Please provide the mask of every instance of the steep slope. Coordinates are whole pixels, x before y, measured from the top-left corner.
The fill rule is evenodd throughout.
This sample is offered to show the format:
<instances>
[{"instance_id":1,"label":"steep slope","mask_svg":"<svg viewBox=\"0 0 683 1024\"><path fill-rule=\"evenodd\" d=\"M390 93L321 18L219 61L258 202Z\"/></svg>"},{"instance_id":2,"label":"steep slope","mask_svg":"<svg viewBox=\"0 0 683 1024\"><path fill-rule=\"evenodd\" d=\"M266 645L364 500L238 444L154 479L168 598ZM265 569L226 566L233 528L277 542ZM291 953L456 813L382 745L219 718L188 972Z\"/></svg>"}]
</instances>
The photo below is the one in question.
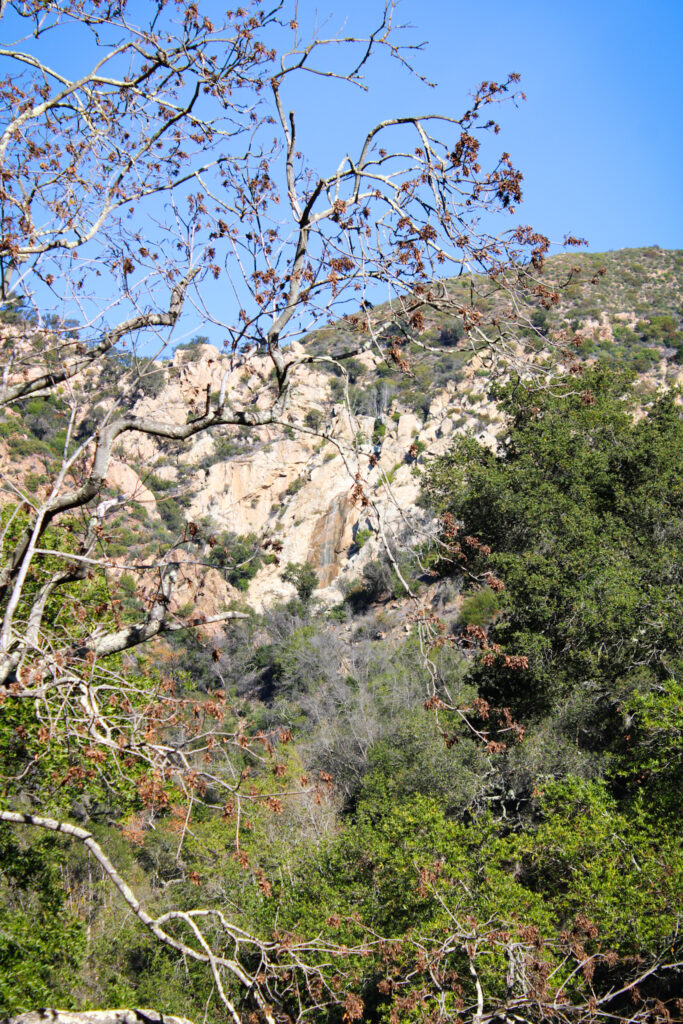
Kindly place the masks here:
<instances>
[{"instance_id":1,"label":"steep slope","mask_svg":"<svg viewBox=\"0 0 683 1024\"><path fill-rule=\"evenodd\" d=\"M125 554L144 559L154 540L177 538L189 521L200 525L199 538L214 538L213 544L202 542L187 563L174 600L178 608L191 603L203 614L212 614L238 598L260 608L293 594L292 584L282 581L282 570L289 563L309 563L320 578L320 597L333 604L378 551L381 534L396 553L404 536L424 529L423 514L416 506L419 463L446 450L454 434L467 432L493 446L503 422L495 403L486 398L493 368L474 348L461 320L433 317L403 343L403 369L387 365L371 348L342 362L302 365L285 424L252 432L225 428L182 449L144 435L123 442L107 479L119 527L125 522ZM549 260L546 278L549 291L559 290L555 305L542 296L520 316L519 339L534 345L539 367L559 348L566 369L600 357L635 369L649 388L683 383L680 287L683 282L683 253L650 248L611 253L560 255ZM134 396L134 413L186 423L229 372L229 396L260 406L269 392L272 366L264 354L254 353L233 367L228 356L200 341L176 348L172 359L149 366ZM39 398L27 404L21 423L8 417L0 426L4 440L0 466L6 473L22 459L26 487L39 493L47 482L43 454L61 439L60 411ZM293 349L303 355L341 352L358 341L356 325L347 319L309 337ZM107 373L84 381L82 386L102 390L101 415L116 398L117 366L114 359ZM236 537L249 537L244 572L231 559ZM465 299L470 285L461 278L444 285ZM5 324L6 342L19 343L17 325ZM215 556L216 537L225 558ZM494 291L483 303L499 301ZM199 561L214 566L207 575Z\"/></svg>"}]
</instances>

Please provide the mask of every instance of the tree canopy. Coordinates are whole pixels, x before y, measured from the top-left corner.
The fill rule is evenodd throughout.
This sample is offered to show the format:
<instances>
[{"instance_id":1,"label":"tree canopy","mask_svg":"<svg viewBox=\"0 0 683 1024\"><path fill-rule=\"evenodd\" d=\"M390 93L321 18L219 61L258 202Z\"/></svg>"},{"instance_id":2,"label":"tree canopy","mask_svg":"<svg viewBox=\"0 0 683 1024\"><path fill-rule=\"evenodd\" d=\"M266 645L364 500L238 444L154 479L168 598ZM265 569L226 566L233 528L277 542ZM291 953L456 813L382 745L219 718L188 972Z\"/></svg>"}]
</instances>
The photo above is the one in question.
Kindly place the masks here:
<instances>
[{"instance_id":1,"label":"tree canopy","mask_svg":"<svg viewBox=\"0 0 683 1024\"><path fill-rule=\"evenodd\" d=\"M683 418L677 393L644 394L629 376L594 367L580 379L546 394L531 392L520 383L507 385L498 396L509 417L509 429L496 454L468 439L459 440L448 455L430 465L424 482L428 499L439 512L455 518L471 566L493 573L505 583L489 610L485 651L477 670L477 682L485 699L509 706L513 713L537 721L549 716L564 722L564 729L605 759L615 755L615 770L626 784L625 765L630 765L630 785L646 786L653 801L672 800L678 809L674 779L681 766L673 751L675 735L662 726L672 702L680 701L681 643L683 527ZM504 656L524 658L524 665L511 672ZM660 727L653 727L656 706L662 708ZM493 645L500 645L500 655L491 656Z\"/></svg>"}]
</instances>

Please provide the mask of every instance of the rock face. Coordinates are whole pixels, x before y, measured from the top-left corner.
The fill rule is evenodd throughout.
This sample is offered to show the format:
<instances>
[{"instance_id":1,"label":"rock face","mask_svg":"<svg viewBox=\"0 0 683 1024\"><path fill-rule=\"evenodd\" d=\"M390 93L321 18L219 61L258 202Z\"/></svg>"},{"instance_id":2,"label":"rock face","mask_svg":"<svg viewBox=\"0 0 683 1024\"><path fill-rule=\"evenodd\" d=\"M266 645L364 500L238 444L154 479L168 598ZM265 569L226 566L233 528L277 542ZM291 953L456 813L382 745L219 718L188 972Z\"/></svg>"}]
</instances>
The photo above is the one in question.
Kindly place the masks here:
<instances>
[{"instance_id":1,"label":"rock face","mask_svg":"<svg viewBox=\"0 0 683 1024\"><path fill-rule=\"evenodd\" d=\"M286 424L247 432L225 427L215 436L202 435L192 446L170 456L151 437L126 437L110 474L110 485L147 508L151 518L158 518L157 503L163 497L144 481L153 477L174 484L185 497L186 521L207 524L212 530L255 535L277 547L278 560L262 567L242 596L214 570L200 580L196 570L186 566L175 603L192 600L201 614L214 614L238 595L258 609L293 595L293 587L281 579L285 564L310 562L320 581L319 597L328 603L339 601L345 587L380 550L380 530L396 551L407 536L415 537L425 527L424 514L417 506L420 463L447 450L457 434L469 433L494 449L503 423L499 409L485 396L488 382L476 356L465 366L459 382L451 381L431 395L425 415L392 401L379 417L353 414L342 401L333 404L329 377L304 365L299 368ZM175 353L160 394L140 399L134 410L139 415L160 415L179 423L198 411L227 374L227 397L260 407L269 400L271 366L263 356L254 355L233 371L226 356L208 344ZM366 371L375 371L379 361L370 351L359 360ZM586 327L606 331L603 323Z\"/></svg>"},{"instance_id":2,"label":"rock face","mask_svg":"<svg viewBox=\"0 0 683 1024\"><path fill-rule=\"evenodd\" d=\"M421 463L449 449L458 434L468 433L494 449L504 422L497 407L487 396L488 368L477 354L462 362L463 352L439 349L431 367L417 366L415 391L400 386L370 347L352 360L354 386L348 388L350 407L342 400L341 380L305 361L296 370L290 403L281 424L252 430L222 427L177 447L144 434L123 434L108 472L106 500L118 514L130 516L140 548L150 536L154 543L182 535L184 522L198 524L198 537L256 534L270 555L243 594L228 583L225 572L205 566L212 552L208 543L189 554L179 547L178 559L183 562L173 603L177 609L193 605L201 616L217 614L232 601L245 599L257 609L293 595L295 589L281 578L286 563L311 563L320 581L319 597L330 604L339 600L346 586L381 549L380 534L394 550L430 527L417 503ZM135 415L184 425L223 389L228 402L259 409L270 405L274 392L272 363L263 355L253 352L234 365L228 356L211 345L199 344L176 350L173 358L153 366L154 386L133 405ZM562 344L608 345L619 339L619 328L635 329L639 318L634 312L617 312L612 304L611 315L591 312L576 322ZM682 383L683 372L660 345L659 359L644 376L650 388ZM21 467L27 494L45 492L50 483L38 456L26 456ZM15 470L13 453L0 438L0 469ZM79 387L97 393L98 383L95 369L86 371ZM312 351L294 343L287 353L309 357ZM14 328L6 328L15 346L22 343Z\"/></svg>"},{"instance_id":3,"label":"rock face","mask_svg":"<svg viewBox=\"0 0 683 1024\"><path fill-rule=\"evenodd\" d=\"M319 597L331 603L339 600L345 581L358 575L365 563L378 555L380 528L394 548L400 547L402 537L423 527L423 514L415 506L419 488L417 468L424 459L446 450L457 432L472 431L493 445L502 418L484 397L484 382L469 375L458 385L453 382L433 394L426 417L393 401L380 416L356 415L342 402L332 403L329 376L303 366L298 371L286 427L263 428L250 434L224 428L217 437L202 436L192 446L170 459L152 438L126 438L111 481L122 493L133 494L157 517L153 489L144 483L150 476L175 484L188 495L186 520L210 525L212 530L255 535L279 545L278 564L264 565L251 582L245 598L258 609L293 595L293 587L281 579L282 568L288 563L311 563L320 581ZM165 385L156 398L143 397L134 408L137 415L160 415L179 423L201 407L206 395L218 390L229 367L227 357L208 344L177 353L167 369ZM253 356L229 374L228 396L242 403L247 399L260 406L268 397L270 366L263 357ZM212 614L237 594L212 571L198 593L188 566L176 601L192 597L203 614ZM360 361L368 372L376 370L377 358L367 351Z\"/></svg>"},{"instance_id":4,"label":"rock face","mask_svg":"<svg viewBox=\"0 0 683 1024\"><path fill-rule=\"evenodd\" d=\"M137 502L144 507L150 517L158 520L160 516L156 504L155 495L143 482L138 474L132 467L117 459L112 459L109 468L106 479L106 484L111 488L119 492L120 497L125 500Z\"/></svg>"},{"instance_id":5,"label":"rock face","mask_svg":"<svg viewBox=\"0 0 683 1024\"><path fill-rule=\"evenodd\" d=\"M322 588L329 585L339 573L340 562L346 555L353 542L354 527L358 521L358 513L347 494L342 494L334 498L327 509L316 521L309 542L306 560L316 567Z\"/></svg>"},{"instance_id":6,"label":"rock face","mask_svg":"<svg viewBox=\"0 0 683 1024\"><path fill-rule=\"evenodd\" d=\"M293 440L285 439L261 444L251 453L211 465L206 471L203 482L195 496L189 511L190 517L199 519L208 516L223 528L242 534L252 531L259 532L265 527L274 507L282 502L288 490L304 472L310 459L310 447Z\"/></svg>"},{"instance_id":7,"label":"rock face","mask_svg":"<svg viewBox=\"0 0 683 1024\"><path fill-rule=\"evenodd\" d=\"M183 494L186 521L207 524L212 531L254 535L278 543L280 563L265 565L251 582L245 599L258 608L292 595L294 589L280 577L286 563L310 563L320 579L320 596L330 602L339 600L345 579L358 575L364 564L378 554L380 525L390 543L399 546L406 531L413 531L423 519L415 504L419 488L415 468L425 457L446 450L455 433L479 428L475 405L484 402L484 383L466 378L460 387L452 382L433 395L426 418L394 401L380 416L356 415L342 402L333 403L329 376L305 365L298 368L287 425L246 432L224 427L214 436L202 435L190 446L170 454L150 436L125 435L107 482L121 497L138 502L157 520L168 494ZM166 367L163 387L155 397L144 397L135 405L135 414L183 423L218 389L227 374L227 399L259 406L269 400L271 364L256 354L232 371L228 358L211 345L178 351ZM184 568L175 603L182 605L192 598L202 614L213 614L238 594L215 572L210 572L201 587L190 566ZM360 361L365 370L373 373L379 360L367 351ZM493 407L490 440L494 443L497 412ZM159 480L172 490L159 491Z\"/></svg>"}]
</instances>

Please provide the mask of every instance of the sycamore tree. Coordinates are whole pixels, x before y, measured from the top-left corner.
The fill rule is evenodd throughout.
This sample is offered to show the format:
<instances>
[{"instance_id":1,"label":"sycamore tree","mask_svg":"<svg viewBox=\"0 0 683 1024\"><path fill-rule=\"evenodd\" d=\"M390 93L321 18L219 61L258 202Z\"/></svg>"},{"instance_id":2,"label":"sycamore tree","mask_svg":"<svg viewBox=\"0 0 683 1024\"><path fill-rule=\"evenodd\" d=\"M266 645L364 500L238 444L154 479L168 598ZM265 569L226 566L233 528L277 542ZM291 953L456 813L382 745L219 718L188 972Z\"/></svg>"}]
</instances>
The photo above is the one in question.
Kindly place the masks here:
<instances>
[{"instance_id":1,"label":"sycamore tree","mask_svg":"<svg viewBox=\"0 0 683 1024\"><path fill-rule=\"evenodd\" d=\"M401 373L409 369L404 349L436 312L453 312L465 326L463 345L518 359L519 294L530 289L542 304L555 298L539 277L549 241L523 225L492 233L492 214L513 215L521 197L521 176L508 155L484 143L500 129L492 116L497 103L518 100L517 75L480 84L461 115L403 113L359 129L358 139L327 168L318 168L301 150L290 96L297 80L330 88L331 103L343 103L343 89L362 87L368 62L383 54L410 75L411 45L403 45L392 2L379 11L371 33L324 36L299 25L296 4L250 2L224 15L214 3L108 0L1 0L0 285L2 332L0 391L4 439L29 415L42 424L47 485L42 491L4 468L0 578L0 689L4 759L0 819L7 824L64 833L88 847L131 911L157 940L208 971L227 1017L240 1021L235 988L271 1023L284 990L322 991L318 962L330 952L322 938L285 945L245 932L223 912L187 906L153 917L90 831L69 821L70 795L90 789L121 811L141 806L152 814L205 801L238 821L244 800L278 800L267 787L247 794L239 759L250 755L270 779L286 774L281 749L288 737L251 739L220 699L190 706L176 695L171 681L131 670L125 652L163 634L205 624L169 612L182 553L194 542L191 525L147 560L129 566L138 600L124 602L112 586L114 532L105 483L113 457L127 438L140 435L179 445L217 427L251 430L282 423L301 366L334 358L287 347L290 340L346 314L357 342L336 361L372 347ZM183 317L199 319L223 340L231 363L217 389L201 395L182 423L135 411ZM230 375L256 350L272 367L267 389L257 399L235 402ZM476 272L488 293L499 291L506 301L478 309L474 278L467 303L440 280ZM30 458L36 452L19 444L10 452ZM386 304L372 306L379 285Z\"/></svg>"}]
</instances>

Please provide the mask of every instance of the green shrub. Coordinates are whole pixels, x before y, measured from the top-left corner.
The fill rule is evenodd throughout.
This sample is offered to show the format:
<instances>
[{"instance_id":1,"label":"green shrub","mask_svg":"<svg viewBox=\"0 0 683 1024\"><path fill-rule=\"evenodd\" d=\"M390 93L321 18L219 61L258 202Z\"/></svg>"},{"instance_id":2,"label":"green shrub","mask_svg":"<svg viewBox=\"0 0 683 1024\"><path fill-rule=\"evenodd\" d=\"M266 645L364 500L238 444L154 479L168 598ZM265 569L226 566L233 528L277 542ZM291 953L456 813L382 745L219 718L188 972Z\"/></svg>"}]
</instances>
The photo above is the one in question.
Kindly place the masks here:
<instances>
[{"instance_id":1,"label":"green shrub","mask_svg":"<svg viewBox=\"0 0 683 1024\"><path fill-rule=\"evenodd\" d=\"M24 486L29 494L35 494L40 486L48 482L49 478L46 474L36 473L28 473L24 479Z\"/></svg>"},{"instance_id":2,"label":"green shrub","mask_svg":"<svg viewBox=\"0 0 683 1024\"><path fill-rule=\"evenodd\" d=\"M222 571L230 584L241 591L246 591L251 581L266 561L259 538L254 534L238 535L228 530L214 537L207 560L210 565Z\"/></svg>"},{"instance_id":3,"label":"green shrub","mask_svg":"<svg viewBox=\"0 0 683 1024\"><path fill-rule=\"evenodd\" d=\"M374 445L380 445L386 435L386 425L379 419L375 419L372 439Z\"/></svg>"},{"instance_id":4,"label":"green shrub","mask_svg":"<svg viewBox=\"0 0 683 1024\"><path fill-rule=\"evenodd\" d=\"M285 494L290 497L295 495L298 491L302 489L306 482L305 476L301 475L290 482L290 483L286 489Z\"/></svg>"},{"instance_id":5,"label":"green shrub","mask_svg":"<svg viewBox=\"0 0 683 1024\"><path fill-rule=\"evenodd\" d=\"M373 530L366 528L357 528L354 534L354 547L358 550L360 550L370 538L373 534Z\"/></svg>"},{"instance_id":6,"label":"green shrub","mask_svg":"<svg viewBox=\"0 0 683 1024\"><path fill-rule=\"evenodd\" d=\"M310 429L315 431L319 431L323 420L323 414L321 410L315 409L309 409L306 414L304 420L305 425Z\"/></svg>"},{"instance_id":7,"label":"green shrub","mask_svg":"<svg viewBox=\"0 0 683 1024\"><path fill-rule=\"evenodd\" d=\"M73 1007L73 977L79 971L85 955L85 926L69 907L60 872L64 859L64 849L56 841L15 834L11 826L4 825L0 833L0 1015L11 1016L43 1006L59 1004L69 1008Z\"/></svg>"},{"instance_id":8,"label":"green shrub","mask_svg":"<svg viewBox=\"0 0 683 1024\"><path fill-rule=\"evenodd\" d=\"M153 473L149 473L144 479L145 484L152 492L165 492L174 489L177 485L176 480L162 478Z\"/></svg>"},{"instance_id":9,"label":"green shrub","mask_svg":"<svg viewBox=\"0 0 683 1024\"><path fill-rule=\"evenodd\" d=\"M184 530L186 518L182 509L175 498L167 497L157 502L157 508L164 524L169 531L174 534L179 534Z\"/></svg>"},{"instance_id":10,"label":"green shrub","mask_svg":"<svg viewBox=\"0 0 683 1024\"><path fill-rule=\"evenodd\" d=\"M23 457L34 455L43 455L48 454L50 450L46 444L36 438L13 434L8 439L8 445L11 452L17 456Z\"/></svg>"},{"instance_id":11,"label":"green shrub","mask_svg":"<svg viewBox=\"0 0 683 1024\"><path fill-rule=\"evenodd\" d=\"M460 621L465 625L481 626L493 620L500 611L500 597L488 587L484 587L464 600L459 613Z\"/></svg>"},{"instance_id":12,"label":"green shrub","mask_svg":"<svg viewBox=\"0 0 683 1024\"><path fill-rule=\"evenodd\" d=\"M312 565L308 562L302 563L295 563L289 562L282 574L282 579L294 585L299 599L303 605L307 605L310 601L314 592L319 585L319 579Z\"/></svg>"}]
</instances>

